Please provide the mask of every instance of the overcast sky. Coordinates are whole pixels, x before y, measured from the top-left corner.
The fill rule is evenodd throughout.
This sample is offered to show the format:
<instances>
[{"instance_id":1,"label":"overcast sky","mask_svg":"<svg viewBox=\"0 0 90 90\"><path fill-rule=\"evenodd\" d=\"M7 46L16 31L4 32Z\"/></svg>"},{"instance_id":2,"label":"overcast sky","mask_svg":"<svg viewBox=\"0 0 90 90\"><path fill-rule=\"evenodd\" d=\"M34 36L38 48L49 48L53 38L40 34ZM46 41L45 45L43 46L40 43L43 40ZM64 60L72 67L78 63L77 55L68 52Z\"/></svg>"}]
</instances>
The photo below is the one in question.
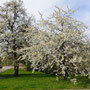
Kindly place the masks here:
<instances>
[{"instance_id":1,"label":"overcast sky","mask_svg":"<svg viewBox=\"0 0 90 90\"><path fill-rule=\"evenodd\" d=\"M79 10L75 13L74 17L79 20L84 22L84 23L90 27L90 0L22 0L24 1L24 5L27 10L28 13L30 14L34 14L38 20L39 16L38 11L39 11L44 14L45 18L46 17L52 13L55 8L55 6L61 7L62 9L66 9L67 5L72 9L76 9L79 8ZM0 0L0 5L3 5L1 4L7 1L11 1L9 0ZM90 39L90 31L89 30L86 32Z\"/></svg>"}]
</instances>

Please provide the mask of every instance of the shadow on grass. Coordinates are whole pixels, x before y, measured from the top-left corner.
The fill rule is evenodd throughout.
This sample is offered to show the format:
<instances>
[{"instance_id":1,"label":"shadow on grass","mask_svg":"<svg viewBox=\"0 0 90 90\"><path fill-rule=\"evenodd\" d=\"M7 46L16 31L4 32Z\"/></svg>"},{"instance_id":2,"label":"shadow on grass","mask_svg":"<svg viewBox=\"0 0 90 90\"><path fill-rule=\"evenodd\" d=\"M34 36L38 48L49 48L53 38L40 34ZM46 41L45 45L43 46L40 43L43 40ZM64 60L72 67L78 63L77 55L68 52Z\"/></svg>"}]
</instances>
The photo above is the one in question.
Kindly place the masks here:
<instances>
[{"instance_id":1,"label":"shadow on grass","mask_svg":"<svg viewBox=\"0 0 90 90\"><path fill-rule=\"evenodd\" d=\"M45 74L41 73L37 74L39 73L35 74L37 73L33 74L32 73L30 74L20 74L16 77L16 76L13 75L15 74L2 74L0 75L0 79L15 78L21 77L26 77L39 78L52 77L56 77L53 75Z\"/></svg>"}]
</instances>

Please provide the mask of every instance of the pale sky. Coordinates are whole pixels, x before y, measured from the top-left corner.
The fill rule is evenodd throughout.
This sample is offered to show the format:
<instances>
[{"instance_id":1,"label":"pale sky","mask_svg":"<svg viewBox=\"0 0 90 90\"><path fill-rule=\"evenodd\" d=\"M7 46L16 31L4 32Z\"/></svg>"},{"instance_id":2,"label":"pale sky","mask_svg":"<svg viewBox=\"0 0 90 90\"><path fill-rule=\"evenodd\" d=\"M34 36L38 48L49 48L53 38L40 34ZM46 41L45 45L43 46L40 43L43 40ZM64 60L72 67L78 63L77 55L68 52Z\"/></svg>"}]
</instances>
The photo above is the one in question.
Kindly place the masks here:
<instances>
[{"instance_id":1,"label":"pale sky","mask_svg":"<svg viewBox=\"0 0 90 90\"><path fill-rule=\"evenodd\" d=\"M54 9L55 11L55 6L61 7L62 9L66 9L67 5L72 9L76 9L79 8L79 10L75 13L73 17L77 19L78 20L82 21L87 25L90 27L90 0L22 0L24 1L24 5L27 10L28 13L30 14L34 14L37 19L39 18L39 16L38 11L39 11L46 17L52 13L53 11ZM7 1L11 1L9 0L0 0L0 5L3 5L1 4ZM90 38L90 30L89 30L86 32L89 38Z\"/></svg>"}]
</instances>

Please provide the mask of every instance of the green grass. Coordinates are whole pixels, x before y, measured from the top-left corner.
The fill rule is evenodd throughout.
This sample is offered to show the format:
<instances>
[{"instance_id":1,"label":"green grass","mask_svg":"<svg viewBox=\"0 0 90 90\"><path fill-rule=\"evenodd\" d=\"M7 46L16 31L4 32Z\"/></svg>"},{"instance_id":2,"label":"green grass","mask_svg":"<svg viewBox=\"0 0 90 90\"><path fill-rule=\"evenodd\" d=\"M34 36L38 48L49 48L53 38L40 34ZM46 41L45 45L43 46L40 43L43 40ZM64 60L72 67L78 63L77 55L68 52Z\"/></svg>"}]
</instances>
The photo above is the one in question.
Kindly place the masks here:
<instances>
[{"instance_id":1,"label":"green grass","mask_svg":"<svg viewBox=\"0 0 90 90\"><path fill-rule=\"evenodd\" d=\"M70 80L64 80L66 81L59 79L59 81L56 81L56 77L52 75L47 74L40 72L30 73L32 72L26 72L25 70L21 69L20 68L20 73L19 77L14 77L13 74L14 71L11 69L9 70L8 70L4 72L0 73L0 90L43 90L52 89L50 90L55 89L53 90L58 89L83 89L85 88L90 89L90 79L88 79L85 77L76 77L79 79L79 83L78 84L74 84L69 81Z\"/></svg>"}]
</instances>

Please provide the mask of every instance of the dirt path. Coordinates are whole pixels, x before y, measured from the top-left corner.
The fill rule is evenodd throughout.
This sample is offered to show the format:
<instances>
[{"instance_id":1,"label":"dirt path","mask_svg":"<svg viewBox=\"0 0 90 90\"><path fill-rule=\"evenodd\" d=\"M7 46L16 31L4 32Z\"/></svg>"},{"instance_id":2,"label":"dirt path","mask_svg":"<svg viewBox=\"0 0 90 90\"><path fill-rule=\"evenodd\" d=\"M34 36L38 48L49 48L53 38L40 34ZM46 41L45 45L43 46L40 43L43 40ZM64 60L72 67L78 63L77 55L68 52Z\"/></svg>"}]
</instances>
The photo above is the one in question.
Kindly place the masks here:
<instances>
[{"instance_id":1,"label":"dirt path","mask_svg":"<svg viewBox=\"0 0 90 90\"><path fill-rule=\"evenodd\" d=\"M3 68L0 68L0 72L6 71L7 70L13 68L13 66L3 66Z\"/></svg>"}]
</instances>

